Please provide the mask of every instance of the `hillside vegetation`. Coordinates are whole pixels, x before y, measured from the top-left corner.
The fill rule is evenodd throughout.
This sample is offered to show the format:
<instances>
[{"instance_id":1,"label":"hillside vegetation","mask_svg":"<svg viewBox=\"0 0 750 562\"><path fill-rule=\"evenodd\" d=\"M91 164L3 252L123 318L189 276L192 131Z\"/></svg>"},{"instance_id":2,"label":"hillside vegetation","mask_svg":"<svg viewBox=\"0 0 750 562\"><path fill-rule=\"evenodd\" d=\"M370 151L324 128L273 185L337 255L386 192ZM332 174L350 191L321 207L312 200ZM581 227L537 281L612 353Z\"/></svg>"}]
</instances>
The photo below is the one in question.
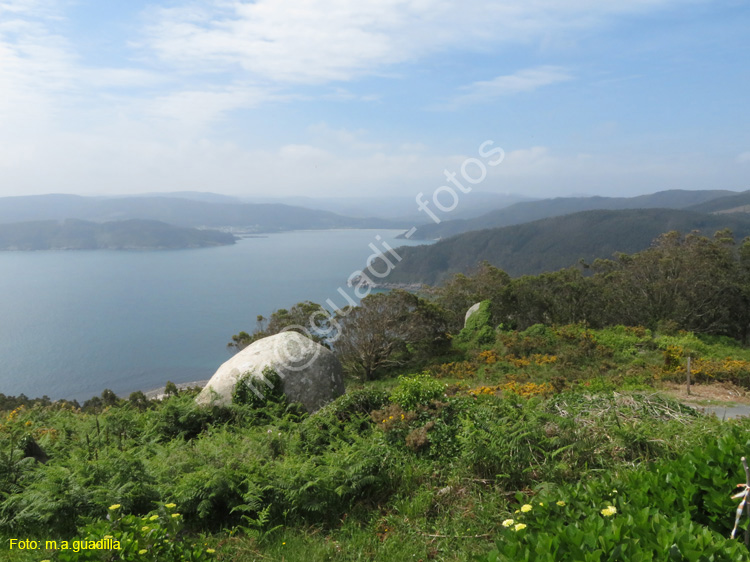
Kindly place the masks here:
<instances>
[{"instance_id":1,"label":"hillside vegetation","mask_svg":"<svg viewBox=\"0 0 750 562\"><path fill-rule=\"evenodd\" d=\"M612 258L617 252L632 253L648 248L652 240L664 231L673 230L688 232L696 230L709 234L727 227L740 238L750 235L750 214L726 214L716 215L668 209L638 209L616 211L589 211L507 227L470 232L449 238L428 246L404 247L397 249L403 259L389 277L388 282L436 284L445 280L455 273L467 273L480 261L487 261L514 276L526 275L554 271L577 264L582 259L587 262L600 258Z\"/></svg>"},{"instance_id":2,"label":"hillside vegetation","mask_svg":"<svg viewBox=\"0 0 750 562\"><path fill-rule=\"evenodd\" d=\"M597 264L597 274L588 278L573 270L515 280L486 263L471 277L459 275L422 297L397 291L367 296L357 310L340 312L341 339L331 343L350 373L347 393L311 416L276 394L259 401L252 393L238 392L228 407L197 408L193 391L178 391L170 384L165 401L149 401L140 392L123 401L109 391L83 404L0 396L0 540L7 560L295 561L300 560L587 561L621 560L722 561L749 559L750 553L740 541L729 539L737 503L729 497L745 476L739 459L750 451L750 420L721 422L662 394L662 386L685 379L686 357L691 356L694 382L726 385L739 393L750 388L750 352L736 336L747 340L750 250L723 231L713 238L668 233L646 252ZM362 337L370 326L368 341L382 346L387 359L366 372L356 367L365 356L337 343ZM279 330L316 304L302 303L260 321L256 335ZM121 550L72 551L60 548L63 540L104 539L121 541ZM9 550L11 537L58 541L58 550ZM478 300L483 303L463 327L463 311ZM231 345L241 346L246 339L237 335ZM385 318L371 323L374 310Z\"/></svg>"},{"instance_id":3,"label":"hillside vegetation","mask_svg":"<svg viewBox=\"0 0 750 562\"><path fill-rule=\"evenodd\" d=\"M439 224L432 223L420 226L412 239L434 239L445 238L466 232L514 225L591 210L615 210L660 208L671 209L688 209L700 212L710 212L702 207L721 209L727 208L721 200L725 198L747 198L747 193L743 194L722 190L668 190L651 194L633 197L566 197L520 202L502 209L492 211L473 219L454 220L453 216L448 217ZM473 196L468 194L467 199Z\"/></svg>"}]
</instances>

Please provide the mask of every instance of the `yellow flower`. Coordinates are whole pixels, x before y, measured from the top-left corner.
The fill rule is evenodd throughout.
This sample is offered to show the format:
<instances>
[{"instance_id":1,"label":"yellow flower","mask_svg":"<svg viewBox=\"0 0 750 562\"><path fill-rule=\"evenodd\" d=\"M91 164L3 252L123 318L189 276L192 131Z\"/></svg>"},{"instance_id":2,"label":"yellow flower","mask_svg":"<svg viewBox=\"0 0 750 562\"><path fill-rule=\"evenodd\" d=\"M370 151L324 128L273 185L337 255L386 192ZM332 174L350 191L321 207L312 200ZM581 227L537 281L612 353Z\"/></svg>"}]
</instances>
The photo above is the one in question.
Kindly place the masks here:
<instances>
[{"instance_id":1,"label":"yellow flower","mask_svg":"<svg viewBox=\"0 0 750 562\"><path fill-rule=\"evenodd\" d=\"M172 503L167 503L169 504L165 504L165 507L169 509L175 508L176 506L176 504Z\"/></svg>"},{"instance_id":2,"label":"yellow flower","mask_svg":"<svg viewBox=\"0 0 750 562\"><path fill-rule=\"evenodd\" d=\"M525 504L520 508L521 512L526 513L531 511L532 509L532 505L528 504Z\"/></svg>"},{"instance_id":3,"label":"yellow flower","mask_svg":"<svg viewBox=\"0 0 750 562\"><path fill-rule=\"evenodd\" d=\"M138 554L143 555L147 553L148 552L147 549L142 549L140 550L139 550Z\"/></svg>"},{"instance_id":4,"label":"yellow flower","mask_svg":"<svg viewBox=\"0 0 750 562\"><path fill-rule=\"evenodd\" d=\"M109 505L109 510L116 510L120 508L121 506L121 504L114 504L110 506Z\"/></svg>"},{"instance_id":5,"label":"yellow flower","mask_svg":"<svg viewBox=\"0 0 750 562\"><path fill-rule=\"evenodd\" d=\"M544 506L544 503L543 502L539 502L539 506Z\"/></svg>"},{"instance_id":6,"label":"yellow flower","mask_svg":"<svg viewBox=\"0 0 750 562\"><path fill-rule=\"evenodd\" d=\"M282 545L286 545L286 542L282 542Z\"/></svg>"},{"instance_id":7,"label":"yellow flower","mask_svg":"<svg viewBox=\"0 0 750 562\"><path fill-rule=\"evenodd\" d=\"M516 522L512 519L507 519L502 522L502 525L507 528L513 525Z\"/></svg>"},{"instance_id":8,"label":"yellow flower","mask_svg":"<svg viewBox=\"0 0 750 562\"><path fill-rule=\"evenodd\" d=\"M149 518L151 521L155 521L159 519L159 516L157 515L153 515Z\"/></svg>"},{"instance_id":9,"label":"yellow flower","mask_svg":"<svg viewBox=\"0 0 750 562\"><path fill-rule=\"evenodd\" d=\"M606 508L601 510L601 514L606 517L612 516L616 514L617 513L617 509L613 506L612 507L611 505Z\"/></svg>"},{"instance_id":10,"label":"yellow flower","mask_svg":"<svg viewBox=\"0 0 750 562\"><path fill-rule=\"evenodd\" d=\"M528 526L527 525L522 523L519 523L515 525L514 529L516 532L524 529Z\"/></svg>"},{"instance_id":11,"label":"yellow flower","mask_svg":"<svg viewBox=\"0 0 750 562\"><path fill-rule=\"evenodd\" d=\"M180 514L179 513L175 513L171 515L172 518L176 518L180 516Z\"/></svg>"},{"instance_id":12,"label":"yellow flower","mask_svg":"<svg viewBox=\"0 0 750 562\"><path fill-rule=\"evenodd\" d=\"M209 548L205 550L207 551L206 552L210 554L211 554L215 553L215 549Z\"/></svg>"},{"instance_id":13,"label":"yellow flower","mask_svg":"<svg viewBox=\"0 0 750 562\"><path fill-rule=\"evenodd\" d=\"M106 535L102 538L105 540L113 538L113 536L111 535Z\"/></svg>"},{"instance_id":14,"label":"yellow flower","mask_svg":"<svg viewBox=\"0 0 750 562\"><path fill-rule=\"evenodd\" d=\"M559 507L563 507L567 504L563 501L559 501L555 503L557 504L555 505L561 506Z\"/></svg>"},{"instance_id":15,"label":"yellow flower","mask_svg":"<svg viewBox=\"0 0 750 562\"><path fill-rule=\"evenodd\" d=\"M514 513L516 514L520 513L520 510L516 509Z\"/></svg>"}]
</instances>

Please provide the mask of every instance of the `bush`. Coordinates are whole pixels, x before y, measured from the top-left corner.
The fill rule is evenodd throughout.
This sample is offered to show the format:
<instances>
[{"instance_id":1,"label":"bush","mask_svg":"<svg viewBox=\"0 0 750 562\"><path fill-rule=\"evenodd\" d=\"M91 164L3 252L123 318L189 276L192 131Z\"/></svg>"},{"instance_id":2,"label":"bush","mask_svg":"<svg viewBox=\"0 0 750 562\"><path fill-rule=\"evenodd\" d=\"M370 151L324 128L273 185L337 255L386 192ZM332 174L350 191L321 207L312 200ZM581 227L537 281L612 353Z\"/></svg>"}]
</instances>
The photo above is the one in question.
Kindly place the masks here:
<instances>
[{"instance_id":1,"label":"bush","mask_svg":"<svg viewBox=\"0 0 750 562\"><path fill-rule=\"evenodd\" d=\"M486 562L523 560L545 562L572 560L626 560L723 561L747 559L750 554L742 543L726 538L733 525L736 505L730 498L735 481L745 479L740 460L750 446L747 434L750 423L745 421L732 425L723 425L723 435L692 447L679 459L667 459L619 474L603 473L596 479L544 490L532 499L520 493L516 499L525 506L509 514L495 550L479 560Z\"/></svg>"},{"instance_id":2,"label":"bush","mask_svg":"<svg viewBox=\"0 0 750 562\"><path fill-rule=\"evenodd\" d=\"M89 524L82 528L79 535L81 541L102 541L103 537L108 537L120 548L116 550L104 549L81 550L77 552L72 548L58 551L56 560L60 562L93 562L114 560L113 556L116 552L116 559L128 562L152 561L157 562L203 562L215 559L215 549L204 547L202 538L190 539L186 537L183 528L183 518L176 510L177 505L170 503L155 511L151 511L143 517L122 514L122 505L114 504L109 507L108 519ZM58 547L62 546L62 541L58 541Z\"/></svg>"},{"instance_id":3,"label":"bush","mask_svg":"<svg viewBox=\"0 0 750 562\"><path fill-rule=\"evenodd\" d=\"M488 299L480 303L479 309L472 314L468 319L464 328L462 329L457 337L458 341L464 343L471 343L475 345L485 345L494 343L496 336L494 328L492 326L492 318L491 303Z\"/></svg>"},{"instance_id":4,"label":"bush","mask_svg":"<svg viewBox=\"0 0 750 562\"><path fill-rule=\"evenodd\" d=\"M232 393L232 404L252 406L254 408L259 408L271 403L278 403L285 400L284 392L283 381L276 371L267 366L262 372L262 376L259 377L253 373L244 373L241 378L237 381Z\"/></svg>"},{"instance_id":5,"label":"bush","mask_svg":"<svg viewBox=\"0 0 750 562\"><path fill-rule=\"evenodd\" d=\"M424 405L444 395L446 389L446 385L424 373L410 377L407 377L402 375L398 377L399 384L392 392L390 396L390 400L399 405L405 410L413 410L419 405Z\"/></svg>"}]
</instances>

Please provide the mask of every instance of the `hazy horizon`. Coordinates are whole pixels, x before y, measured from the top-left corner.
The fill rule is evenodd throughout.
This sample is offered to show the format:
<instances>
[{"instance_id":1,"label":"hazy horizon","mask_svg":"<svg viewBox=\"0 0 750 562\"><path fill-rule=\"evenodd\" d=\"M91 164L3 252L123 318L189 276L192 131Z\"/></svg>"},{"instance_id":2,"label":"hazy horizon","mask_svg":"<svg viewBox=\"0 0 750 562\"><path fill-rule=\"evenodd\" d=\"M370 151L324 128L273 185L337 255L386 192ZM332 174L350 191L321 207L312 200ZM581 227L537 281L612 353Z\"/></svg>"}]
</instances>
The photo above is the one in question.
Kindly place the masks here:
<instances>
[{"instance_id":1,"label":"hazy horizon","mask_svg":"<svg viewBox=\"0 0 750 562\"><path fill-rule=\"evenodd\" d=\"M79 0L1 0L0 13L0 196L51 193L105 195L176 191L207 191L245 197L395 197L429 193L445 183L444 170L455 171L487 140L506 151L505 161L489 170L478 191L520 194L537 198L577 195L639 195L667 189L723 189L741 191L750 188L750 113L746 96L750 82L743 56L750 45L750 6L738 0L626 0L622 2L531 3L514 0L484 2L287 0L281 1L162 0L107 3Z\"/></svg>"}]
</instances>

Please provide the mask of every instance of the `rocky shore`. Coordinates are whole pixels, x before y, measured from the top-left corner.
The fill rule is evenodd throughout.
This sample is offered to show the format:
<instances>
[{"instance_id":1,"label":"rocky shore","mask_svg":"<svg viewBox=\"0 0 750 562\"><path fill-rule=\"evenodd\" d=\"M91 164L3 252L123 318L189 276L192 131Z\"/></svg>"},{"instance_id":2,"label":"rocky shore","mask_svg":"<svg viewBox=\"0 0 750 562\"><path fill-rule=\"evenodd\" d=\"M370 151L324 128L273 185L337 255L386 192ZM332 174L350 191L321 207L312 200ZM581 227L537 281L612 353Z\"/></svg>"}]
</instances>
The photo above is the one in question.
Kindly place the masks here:
<instances>
[{"instance_id":1,"label":"rocky shore","mask_svg":"<svg viewBox=\"0 0 750 562\"><path fill-rule=\"evenodd\" d=\"M412 292L420 291L424 288L424 284L420 283L377 283L362 275L352 277L350 286L360 285L362 287L369 287L375 289L400 289Z\"/></svg>"}]
</instances>

